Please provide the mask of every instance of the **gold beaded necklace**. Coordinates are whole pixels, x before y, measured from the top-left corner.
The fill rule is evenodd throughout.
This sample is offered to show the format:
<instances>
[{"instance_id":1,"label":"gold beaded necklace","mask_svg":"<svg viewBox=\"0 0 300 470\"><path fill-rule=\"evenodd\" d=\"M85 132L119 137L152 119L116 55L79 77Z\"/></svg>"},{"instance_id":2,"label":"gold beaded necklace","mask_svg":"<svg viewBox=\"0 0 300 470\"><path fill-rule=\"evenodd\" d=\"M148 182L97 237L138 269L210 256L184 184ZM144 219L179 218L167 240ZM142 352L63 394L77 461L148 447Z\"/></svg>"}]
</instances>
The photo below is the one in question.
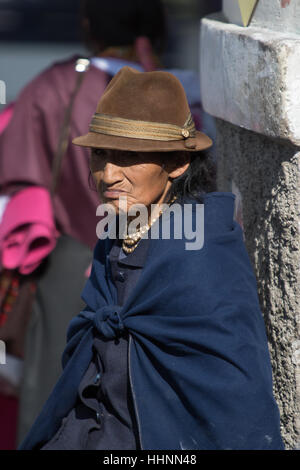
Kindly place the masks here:
<instances>
[{"instance_id":1,"label":"gold beaded necklace","mask_svg":"<svg viewBox=\"0 0 300 470\"><path fill-rule=\"evenodd\" d=\"M139 230L132 234L128 234L124 239L122 244L122 248L126 254L129 254L133 252L142 238L143 234L151 228L151 227L167 208L165 207L164 209L160 210L158 216L151 220L150 224L147 224L144 226ZM176 196L169 202L169 206L176 200Z\"/></svg>"}]
</instances>

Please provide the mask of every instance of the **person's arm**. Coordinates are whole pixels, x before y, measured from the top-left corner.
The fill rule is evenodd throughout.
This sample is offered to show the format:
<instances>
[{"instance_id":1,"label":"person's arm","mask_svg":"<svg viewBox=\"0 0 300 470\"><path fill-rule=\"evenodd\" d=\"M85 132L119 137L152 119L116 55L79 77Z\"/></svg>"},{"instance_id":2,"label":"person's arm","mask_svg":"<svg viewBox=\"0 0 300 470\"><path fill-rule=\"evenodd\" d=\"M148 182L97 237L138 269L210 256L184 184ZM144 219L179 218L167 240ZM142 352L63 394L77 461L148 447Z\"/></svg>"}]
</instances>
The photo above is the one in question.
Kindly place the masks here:
<instances>
[{"instance_id":1,"label":"person's arm","mask_svg":"<svg viewBox=\"0 0 300 470\"><path fill-rule=\"evenodd\" d=\"M61 107L57 105L60 101L55 88L51 83L52 71L48 69L36 78L24 88L14 105L13 113L8 124L0 135L0 192L2 212L2 222L0 228L0 246L2 263L5 268L12 269L22 266L21 262L16 264L4 263L8 258L3 251L5 245L6 251L16 242L21 250L21 238L26 241L26 237L19 232L18 221L22 223L22 206L26 198L16 197L25 189L31 187L40 191L49 210L47 212L49 216L46 222L47 232L52 240L51 247L55 247L55 237L53 229L55 225L54 217L51 209L50 194L46 194L50 186L53 154L54 154L60 122L59 111ZM44 216L41 204L32 204L29 211L27 210L27 222L31 224L31 233L35 232L34 236L44 230L45 220L39 221ZM29 267L21 270L23 274L28 274L39 264L35 258ZM39 226L39 231L32 227L33 223ZM15 216L15 224L11 223ZM12 230L10 234L7 226ZM19 206L13 200L18 201Z\"/></svg>"},{"instance_id":2,"label":"person's arm","mask_svg":"<svg viewBox=\"0 0 300 470\"><path fill-rule=\"evenodd\" d=\"M0 116L0 134L3 132L8 125L11 120L13 113L14 107L14 103L10 103L5 109L1 111Z\"/></svg>"},{"instance_id":3,"label":"person's arm","mask_svg":"<svg viewBox=\"0 0 300 470\"><path fill-rule=\"evenodd\" d=\"M32 184L49 188L51 180L52 162L58 140L59 131L63 118L64 109L57 83L57 74L55 65L44 71L34 79L21 91L14 104L13 113L8 124L0 135L0 191L15 184Z\"/></svg>"}]
</instances>

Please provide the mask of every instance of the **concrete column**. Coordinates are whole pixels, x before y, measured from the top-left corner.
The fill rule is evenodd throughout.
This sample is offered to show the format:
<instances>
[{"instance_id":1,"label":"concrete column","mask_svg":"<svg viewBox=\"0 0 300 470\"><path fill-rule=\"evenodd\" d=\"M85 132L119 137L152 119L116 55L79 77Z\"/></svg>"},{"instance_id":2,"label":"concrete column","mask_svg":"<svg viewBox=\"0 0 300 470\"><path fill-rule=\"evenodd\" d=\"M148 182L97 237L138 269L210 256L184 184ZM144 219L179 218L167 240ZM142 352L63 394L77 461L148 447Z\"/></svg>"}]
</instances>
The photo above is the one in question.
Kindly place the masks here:
<instances>
[{"instance_id":1,"label":"concrete column","mask_svg":"<svg viewBox=\"0 0 300 470\"><path fill-rule=\"evenodd\" d=\"M200 62L202 100L205 111L215 117L217 129L218 189L222 191L233 191L238 197L236 212L237 218L244 228L246 246L256 274L260 301L266 325L273 369L274 391L281 412L282 433L287 449L300 448L300 238L299 230L300 214L300 59L300 3L295 0L259 0L249 26L245 28L229 21L240 23L236 8L238 0L225 0L222 13L208 16L202 20ZM229 3L233 4L232 17Z\"/></svg>"}]
</instances>

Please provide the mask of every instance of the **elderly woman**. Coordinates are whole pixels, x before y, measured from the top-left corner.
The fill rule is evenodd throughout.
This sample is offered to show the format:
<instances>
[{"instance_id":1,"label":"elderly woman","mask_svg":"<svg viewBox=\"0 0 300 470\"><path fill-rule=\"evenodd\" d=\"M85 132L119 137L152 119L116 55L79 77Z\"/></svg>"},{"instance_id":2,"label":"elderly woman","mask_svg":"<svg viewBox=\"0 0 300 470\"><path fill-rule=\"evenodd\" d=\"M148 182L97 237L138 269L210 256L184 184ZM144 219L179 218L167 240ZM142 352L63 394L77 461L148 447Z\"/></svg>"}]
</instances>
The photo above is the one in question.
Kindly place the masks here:
<instances>
[{"instance_id":1,"label":"elderly woman","mask_svg":"<svg viewBox=\"0 0 300 470\"><path fill-rule=\"evenodd\" d=\"M172 74L165 72L139 72L125 66L111 81L100 101L87 135L76 138L74 144L92 148L90 166L102 203L108 204L117 215L115 237L110 237L115 230L107 231L96 244L91 275L82 294L86 307L71 322L67 336L67 345L62 358L63 373L31 430L21 445L21 449L261 449L284 449L280 434L278 409L272 393L272 375L264 325L258 302L255 280L244 245L241 228L233 219L234 197L231 193L214 192L212 173L206 151L213 144L208 137L195 129L184 91L180 83ZM137 223L136 233L124 233L120 223L121 216L133 222L131 210L135 207L146 207L147 221ZM192 246L191 233L197 238L197 231L203 231L203 243ZM191 214L194 230L189 225ZM126 208L119 203L126 199ZM162 225L169 222L169 231Z\"/></svg>"}]
</instances>

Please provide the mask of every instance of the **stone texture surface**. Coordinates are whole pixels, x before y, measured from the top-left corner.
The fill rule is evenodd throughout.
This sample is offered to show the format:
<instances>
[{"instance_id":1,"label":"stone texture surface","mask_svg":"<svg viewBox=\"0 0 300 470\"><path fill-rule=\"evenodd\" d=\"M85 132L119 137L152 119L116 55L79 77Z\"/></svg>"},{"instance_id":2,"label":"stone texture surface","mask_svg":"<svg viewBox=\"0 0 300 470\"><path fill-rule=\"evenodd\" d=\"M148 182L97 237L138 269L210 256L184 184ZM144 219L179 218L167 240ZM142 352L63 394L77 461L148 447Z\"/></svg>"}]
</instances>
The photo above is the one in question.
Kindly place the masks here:
<instances>
[{"instance_id":1,"label":"stone texture surface","mask_svg":"<svg viewBox=\"0 0 300 470\"><path fill-rule=\"evenodd\" d=\"M299 0L259 0L258 2L251 21L251 26L257 26L283 32L295 33L300 34L300 4Z\"/></svg>"},{"instance_id":2,"label":"stone texture surface","mask_svg":"<svg viewBox=\"0 0 300 470\"><path fill-rule=\"evenodd\" d=\"M201 92L203 105L206 112L229 122L264 135L289 140L296 145L300 145L300 35L250 27L246 28L223 22L224 16L217 14L202 19L201 34L200 66Z\"/></svg>"},{"instance_id":3,"label":"stone texture surface","mask_svg":"<svg viewBox=\"0 0 300 470\"><path fill-rule=\"evenodd\" d=\"M218 190L231 191L233 186L238 188L242 199L244 232L246 245L257 279L260 302L266 325L273 369L274 391L281 412L282 433L287 449L300 448L300 319L299 315L300 291L300 269L299 202L300 148L283 141L268 138L257 133L243 129L217 118L217 140L216 144L218 159Z\"/></svg>"},{"instance_id":4,"label":"stone texture surface","mask_svg":"<svg viewBox=\"0 0 300 470\"><path fill-rule=\"evenodd\" d=\"M239 195L236 216L243 225L246 246L256 275L260 302L266 325L273 370L275 396L280 407L282 432L287 449L300 449L300 229L300 59L300 0L259 0L248 28L239 26L241 19L237 0L223 0L223 13L212 15L202 20L201 35L201 94L205 111L216 118L216 152L218 163L218 190L231 191Z\"/></svg>"},{"instance_id":5,"label":"stone texture surface","mask_svg":"<svg viewBox=\"0 0 300 470\"><path fill-rule=\"evenodd\" d=\"M300 33L300 4L299 0L259 0L255 8L250 24L251 26L271 29L275 31ZM243 26L239 6L238 0L223 0L223 11L226 18L227 22Z\"/></svg>"}]
</instances>

